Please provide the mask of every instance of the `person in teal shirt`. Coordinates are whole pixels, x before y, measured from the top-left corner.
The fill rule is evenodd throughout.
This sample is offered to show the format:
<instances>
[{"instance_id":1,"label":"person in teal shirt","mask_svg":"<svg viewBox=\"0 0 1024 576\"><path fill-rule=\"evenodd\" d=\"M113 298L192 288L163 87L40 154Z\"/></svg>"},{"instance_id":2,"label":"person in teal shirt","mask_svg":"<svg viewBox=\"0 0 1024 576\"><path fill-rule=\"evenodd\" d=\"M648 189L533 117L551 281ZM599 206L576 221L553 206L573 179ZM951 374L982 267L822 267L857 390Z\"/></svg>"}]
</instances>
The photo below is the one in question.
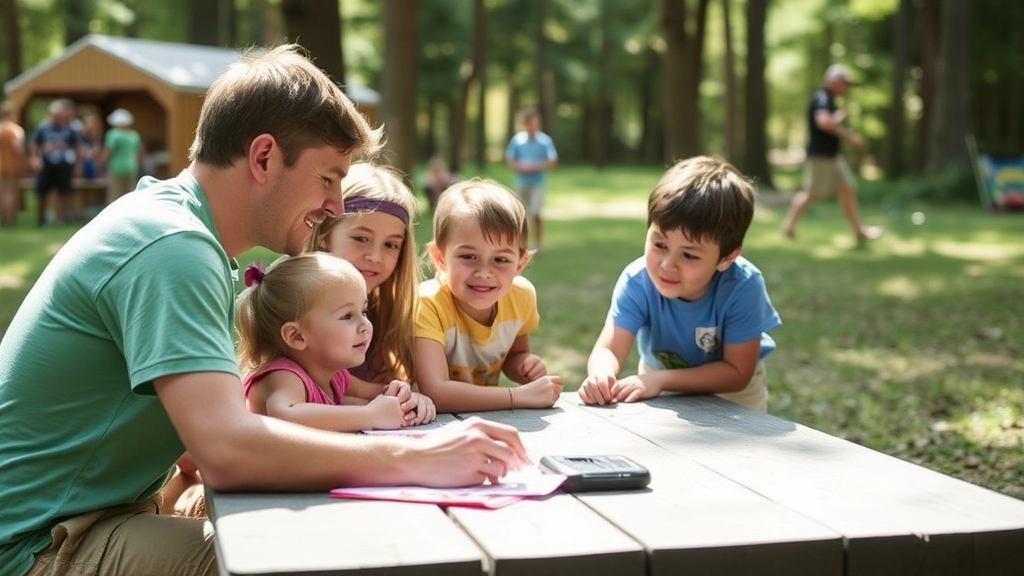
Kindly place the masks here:
<instances>
[{"instance_id":1,"label":"person in teal shirt","mask_svg":"<svg viewBox=\"0 0 1024 576\"><path fill-rule=\"evenodd\" d=\"M134 189L138 178L138 167L142 149L140 137L137 131L131 128L134 118L131 112L122 108L118 108L107 117L107 121L111 128L105 133L104 142L103 158L107 168L108 184L106 200L107 205L126 193Z\"/></svg>"},{"instance_id":2,"label":"person in teal shirt","mask_svg":"<svg viewBox=\"0 0 1024 576\"><path fill-rule=\"evenodd\" d=\"M142 179L137 190L104 209L61 247L22 302L0 345L0 575L118 576L148 574L204 576L218 573L209 520L160 514L161 490L175 472L192 473L194 464L205 487L220 491L326 491L334 487L421 484L444 488L491 482L525 462L526 454L515 428L474 419L419 438L374 437L323 431L252 413L245 407L232 327L239 255L257 246L292 255L302 252L314 225L343 212L341 185L354 156L377 152L381 137L333 81L302 54L300 46L283 45L268 51L252 50L226 69L206 93L187 168L171 180Z\"/></svg>"}]
</instances>

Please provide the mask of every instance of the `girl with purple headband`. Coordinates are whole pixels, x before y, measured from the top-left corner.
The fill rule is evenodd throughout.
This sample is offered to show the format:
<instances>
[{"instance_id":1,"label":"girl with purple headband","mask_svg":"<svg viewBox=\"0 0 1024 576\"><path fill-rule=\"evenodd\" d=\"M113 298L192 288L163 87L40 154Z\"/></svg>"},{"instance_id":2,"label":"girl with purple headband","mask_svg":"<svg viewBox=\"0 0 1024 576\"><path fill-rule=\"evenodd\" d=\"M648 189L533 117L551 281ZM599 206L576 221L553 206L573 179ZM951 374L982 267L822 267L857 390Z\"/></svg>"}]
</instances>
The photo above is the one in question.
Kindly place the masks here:
<instances>
[{"instance_id":1,"label":"girl with purple headband","mask_svg":"<svg viewBox=\"0 0 1024 576\"><path fill-rule=\"evenodd\" d=\"M325 251L348 260L360 271L366 283L368 298L368 316L374 327L375 335L366 357L366 362L350 371L355 378L384 387L406 386L415 373L412 348L419 276L416 246L412 228L417 210L416 198L396 172L386 167L367 163L352 164L343 182L344 216L328 219L314 227L307 246L307 251ZM407 406L406 425L431 422L437 414L431 398L413 391Z\"/></svg>"}]
</instances>

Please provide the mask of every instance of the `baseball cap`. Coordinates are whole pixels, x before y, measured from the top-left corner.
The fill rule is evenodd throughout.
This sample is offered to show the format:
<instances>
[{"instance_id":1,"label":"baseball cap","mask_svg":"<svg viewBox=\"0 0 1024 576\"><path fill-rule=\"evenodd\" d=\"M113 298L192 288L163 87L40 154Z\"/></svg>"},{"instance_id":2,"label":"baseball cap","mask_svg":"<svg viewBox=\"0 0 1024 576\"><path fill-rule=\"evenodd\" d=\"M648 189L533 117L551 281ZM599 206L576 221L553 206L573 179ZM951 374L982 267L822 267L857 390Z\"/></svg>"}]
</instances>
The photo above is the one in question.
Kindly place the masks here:
<instances>
[{"instance_id":1,"label":"baseball cap","mask_svg":"<svg viewBox=\"0 0 1024 576\"><path fill-rule=\"evenodd\" d=\"M842 64L834 64L828 67L824 75L825 82L835 79L842 79L848 84L856 84L848 68Z\"/></svg>"}]
</instances>

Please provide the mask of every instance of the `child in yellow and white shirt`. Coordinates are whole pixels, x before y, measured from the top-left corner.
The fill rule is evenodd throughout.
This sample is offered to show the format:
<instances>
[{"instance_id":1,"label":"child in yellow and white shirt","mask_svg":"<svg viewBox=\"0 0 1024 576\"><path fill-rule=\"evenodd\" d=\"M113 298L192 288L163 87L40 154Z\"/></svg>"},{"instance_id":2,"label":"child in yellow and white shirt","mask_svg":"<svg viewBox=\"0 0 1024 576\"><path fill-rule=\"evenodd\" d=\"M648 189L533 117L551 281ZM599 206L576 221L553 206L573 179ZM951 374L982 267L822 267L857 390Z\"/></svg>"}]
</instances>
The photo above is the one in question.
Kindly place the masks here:
<instances>
[{"instance_id":1,"label":"child in yellow and white shirt","mask_svg":"<svg viewBox=\"0 0 1024 576\"><path fill-rule=\"evenodd\" d=\"M421 283L415 334L415 360L417 380L421 392L433 399L438 412L464 412L521 408L547 408L554 404L563 388L560 376L548 375L544 362L530 350L529 335L539 324L534 286L527 279L519 275L530 258L526 248L527 218L523 205L509 189L494 181L474 179L453 185L441 195L434 216L434 240L428 244L429 255L437 273L435 278ZM500 373L521 386L511 388L498 387Z\"/></svg>"}]
</instances>

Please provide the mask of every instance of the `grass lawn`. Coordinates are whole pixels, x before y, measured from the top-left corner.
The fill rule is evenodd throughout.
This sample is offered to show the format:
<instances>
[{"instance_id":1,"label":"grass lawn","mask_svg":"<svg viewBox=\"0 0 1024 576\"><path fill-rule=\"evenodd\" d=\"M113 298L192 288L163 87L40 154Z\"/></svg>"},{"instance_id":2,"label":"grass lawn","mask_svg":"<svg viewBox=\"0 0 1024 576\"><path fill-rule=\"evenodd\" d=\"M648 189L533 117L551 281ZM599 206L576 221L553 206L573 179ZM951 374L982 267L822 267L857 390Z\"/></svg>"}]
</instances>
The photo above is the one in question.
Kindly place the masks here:
<instances>
[{"instance_id":1,"label":"grass lawn","mask_svg":"<svg viewBox=\"0 0 1024 576\"><path fill-rule=\"evenodd\" d=\"M773 334L779 347L769 358L769 412L1024 500L1024 245L1020 241L1024 217L986 214L976 205L934 206L904 202L862 207L867 221L887 227L885 236L865 248L857 248L834 201L813 206L800 225L797 242L784 241L777 232L788 196L764 195L743 253L763 270L772 299L784 322ZM564 376L568 389L575 389L584 377L586 357L603 322L611 289L623 266L643 252L645 198L661 172L656 168L614 168L601 172L588 168L564 167L552 172L546 211L545 248L524 271L538 288L542 321L531 342L546 359L550 371ZM5 330L21 299L54 251L74 231L73 227L35 229L24 212L18 231L0 230L0 330ZM254 249L239 260L272 259L274 254ZM423 216L416 234L421 243L430 237L429 226ZM505 168L495 165L488 174L505 182L511 181Z\"/></svg>"}]
</instances>

